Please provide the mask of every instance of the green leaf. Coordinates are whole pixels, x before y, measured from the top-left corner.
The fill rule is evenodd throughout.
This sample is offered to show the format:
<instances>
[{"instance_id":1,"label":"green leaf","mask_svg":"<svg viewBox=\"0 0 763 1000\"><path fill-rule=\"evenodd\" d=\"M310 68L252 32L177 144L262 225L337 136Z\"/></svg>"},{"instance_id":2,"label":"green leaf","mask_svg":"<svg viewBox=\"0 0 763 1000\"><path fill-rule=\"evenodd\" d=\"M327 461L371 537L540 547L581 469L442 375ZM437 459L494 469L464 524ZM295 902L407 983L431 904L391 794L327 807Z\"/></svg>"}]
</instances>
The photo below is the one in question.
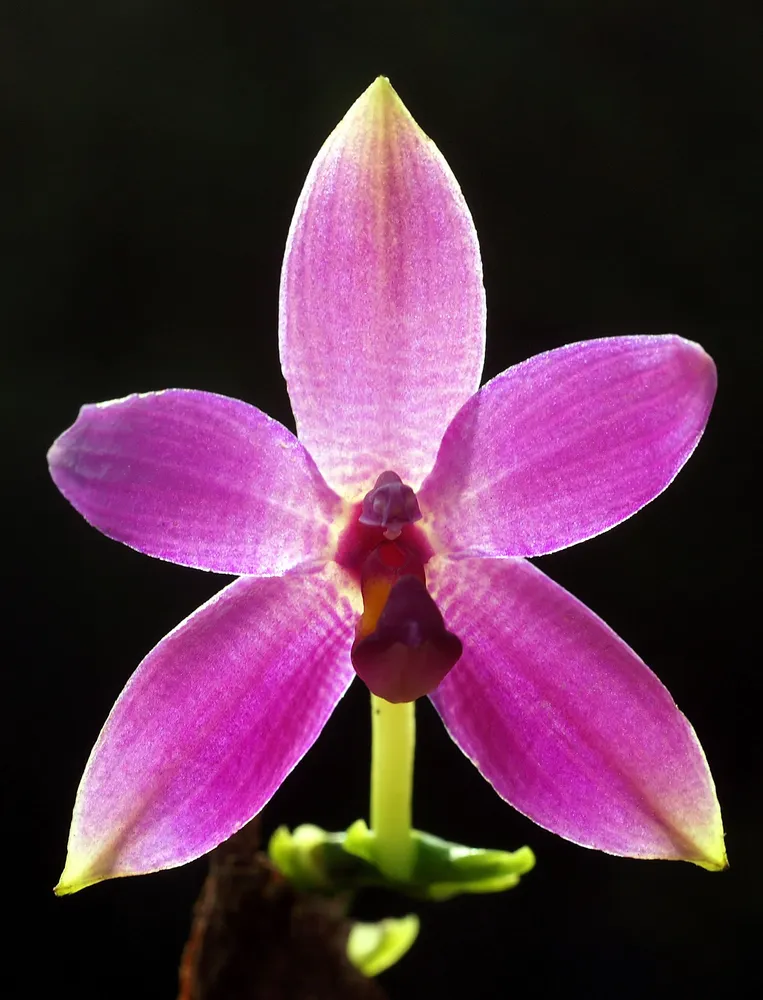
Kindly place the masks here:
<instances>
[{"instance_id":1,"label":"green leaf","mask_svg":"<svg viewBox=\"0 0 763 1000\"><path fill-rule=\"evenodd\" d=\"M347 957L365 976L375 976L392 966L406 954L417 938L420 925L418 917L413 913L401 918L388 918L375 923L355 923L351 929L347 944Z\"/></svg>"}]
</instances>

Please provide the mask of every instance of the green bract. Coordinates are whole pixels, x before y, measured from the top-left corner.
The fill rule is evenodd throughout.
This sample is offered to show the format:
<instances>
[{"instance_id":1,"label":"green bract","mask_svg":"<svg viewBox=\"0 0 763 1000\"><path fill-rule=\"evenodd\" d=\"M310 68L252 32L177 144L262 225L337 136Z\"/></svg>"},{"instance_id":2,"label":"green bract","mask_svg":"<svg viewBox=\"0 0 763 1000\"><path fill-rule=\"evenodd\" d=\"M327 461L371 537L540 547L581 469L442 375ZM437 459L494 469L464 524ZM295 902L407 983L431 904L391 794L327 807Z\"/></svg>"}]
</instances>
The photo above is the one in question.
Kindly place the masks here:
<instances>
[{"instance_id":1,"label":"green bract","mask_svg":"<svg viewBox=\"0 0 763 1000\"><path fill-rule=\"evenodd\" d=\"M382 871L377 862L375 836L363 820L357 820L345 832L329 833L314 825L301 825L292 832L284 825L276 830L269 843L269 854L275 865L299 889L332 894L358 890L365 887L385 887L418 899L443 900L460 894L495 892L514 887L535 864L534 854L527 846L513 852L472 848L450 842L418 830L411 830L410 837L415 859L411 876L405 880L392 878Z\"/></svg>"}]
</instances>

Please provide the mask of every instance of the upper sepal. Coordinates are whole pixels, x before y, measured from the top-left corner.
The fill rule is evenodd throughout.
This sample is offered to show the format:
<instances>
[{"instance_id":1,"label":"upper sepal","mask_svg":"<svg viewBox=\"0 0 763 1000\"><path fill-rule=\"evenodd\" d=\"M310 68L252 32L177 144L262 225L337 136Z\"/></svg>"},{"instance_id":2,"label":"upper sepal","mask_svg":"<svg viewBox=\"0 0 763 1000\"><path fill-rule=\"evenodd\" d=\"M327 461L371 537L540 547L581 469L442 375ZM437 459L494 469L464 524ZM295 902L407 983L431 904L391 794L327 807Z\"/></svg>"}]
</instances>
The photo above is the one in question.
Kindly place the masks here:
<instances>
[{"instance_id":1,"label":"upper sepal","mask_svg":"<svg viewBox=\"0 0 763 1000\"><path fill-rule=\"evenodd\" d=\"M434 143L422 132L386 79L380 77L362 94L324 144L312 166L295 211L284 258L280 300L280 353L299 436L331 487L349 499L361 499L381 470L394 468L415 491L432 466L443 433L454 413L478 387L484 358L485 302L478 242L472 219L456 180Z\"/></svg>"}]
</instances>

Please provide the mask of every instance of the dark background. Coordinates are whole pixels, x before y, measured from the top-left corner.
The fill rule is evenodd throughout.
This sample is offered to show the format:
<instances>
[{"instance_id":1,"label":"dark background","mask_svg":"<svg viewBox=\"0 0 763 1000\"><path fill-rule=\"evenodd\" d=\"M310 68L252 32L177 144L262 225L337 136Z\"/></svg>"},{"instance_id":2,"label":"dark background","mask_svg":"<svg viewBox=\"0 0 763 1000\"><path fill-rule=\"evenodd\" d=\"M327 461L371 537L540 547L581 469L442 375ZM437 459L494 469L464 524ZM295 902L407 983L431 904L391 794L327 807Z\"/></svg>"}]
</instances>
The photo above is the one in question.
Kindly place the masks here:
<instances>
[{"instance_id":1,"label":"dark background","mask_svg":"<svg viewBox=\"0 0 763 1000\"><path fill-rule=\"evenodd\" d=\"M410 956L383 978L391 997L546 997L562 992L596 998L745 995L745 977L758 982L761 885L759 605L751 591L760 553L752 485L760 438L761 18L757 5L672 0L420 3L289 3L83 0L8 4L0 44L0 75L6 118L3 228L10 239L0 298L7 312L3 370L6 583L5 742L5 903L31 960L7 958L3 995L172 999L177 963L207 863L95 887L69 899L54 900L76 786L97 731L132 669L153 644L227 580L153 561L96 534L60 497L47 477L44 452L84 403L176 385L243 397L293 427L276 351L278 271L291 213L310 162L329 131L376 74L385 73L458 176L481 236L489 310L486 378L534 353L579 339L618 334L676 332L701 342L717 361L721 387L707 434L688 466L667 492L628 523L578 548L541 560L542 567L605 618L655 669L695 725L713 768L726 821L731 870L713 875L689 865L626 861L579 849L535 827L500 801L448 738L428 704L420 707L416 825L449 839L509 849L530 843L538 866L513 893L422 907L422 935ZM365 691L358 683L339 707L322 737L264 812L265 829L306 821L341 829L366 812L369 727ZM405 904L369 899L368 912Z\"/></svg>"}]
</instances>

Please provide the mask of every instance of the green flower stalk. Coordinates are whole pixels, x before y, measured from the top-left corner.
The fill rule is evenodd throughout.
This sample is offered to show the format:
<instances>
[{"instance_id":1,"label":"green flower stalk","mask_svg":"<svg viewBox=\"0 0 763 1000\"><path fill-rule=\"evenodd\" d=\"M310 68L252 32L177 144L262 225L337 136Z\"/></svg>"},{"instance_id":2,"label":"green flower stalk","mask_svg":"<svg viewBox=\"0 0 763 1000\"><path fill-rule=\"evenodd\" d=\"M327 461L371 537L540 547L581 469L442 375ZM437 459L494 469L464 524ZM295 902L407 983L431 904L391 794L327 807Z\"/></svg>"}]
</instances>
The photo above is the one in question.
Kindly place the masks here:
<instances>
[{"instance_id":1,"label":"green flower stalk","mask_svg":"<svg viewBox=\"0 0 763 1000\"><path fill-rule=\"evenodd\" d=\"M412 837L412 808L415 743L415 702L392 704L371 694L372 725L372 749L370 827L374 838L374 853L379 870L391 879L404 883L411 877L416 859L416 844Z\"/></svg>"}]
</instances>

